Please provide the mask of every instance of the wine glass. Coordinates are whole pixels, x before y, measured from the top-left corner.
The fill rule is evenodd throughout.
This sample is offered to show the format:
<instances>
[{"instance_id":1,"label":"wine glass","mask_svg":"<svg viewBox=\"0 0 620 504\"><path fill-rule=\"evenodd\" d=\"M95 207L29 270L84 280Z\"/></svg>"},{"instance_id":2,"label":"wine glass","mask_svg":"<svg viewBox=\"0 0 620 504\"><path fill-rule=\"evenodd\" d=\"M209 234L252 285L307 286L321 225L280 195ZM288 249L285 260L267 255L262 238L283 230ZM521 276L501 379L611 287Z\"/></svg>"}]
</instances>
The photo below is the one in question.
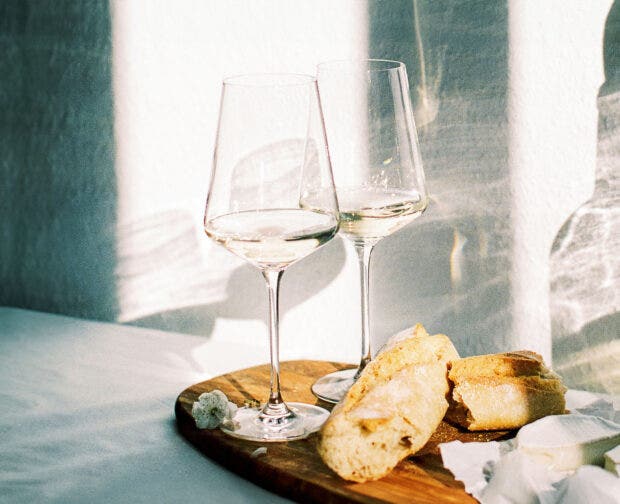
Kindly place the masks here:
<instances>
[{"instance_id":1,"label":"wine glass","mask_svg":"<svg viewBox=\"0 0 620 504\"><path fill-rule=\"evenodd\" d=\"M379 60L357 61L333 61L320 64L317 71L318 83L340 210L340 234L352 243L358 257L361 285L361 312L362 318L361 359L358 368L338 371L321 378L312 385L312 392L321 399L335 404L341 399L371 359L369 311L369 263L374 244L407 225L423 213L429 203L411 104L405 65L399 61Z\"/></svg>"},{"instance_id":2,"label":"wine glass","mask_svg":"<svg viewBox=\"0 0 620 504\"><path fill-rule=\"evenodd\" d=\"M314 405L283 402L280 390L279 344L278 331L278 296L281 276L287 267L318 249L336 235L339 223L339 214L315 77L295 74L257 74L226 78L223 84L212 176L207 199L204 223L206 235L258 268L266 280L269 297L269 322L271 366L269 399L262 409L241 408L222 428L225 433L239 438L256 441L286 441L303 438L320 428L329 413L324 409Z\"/></svg>"}]
</instances>

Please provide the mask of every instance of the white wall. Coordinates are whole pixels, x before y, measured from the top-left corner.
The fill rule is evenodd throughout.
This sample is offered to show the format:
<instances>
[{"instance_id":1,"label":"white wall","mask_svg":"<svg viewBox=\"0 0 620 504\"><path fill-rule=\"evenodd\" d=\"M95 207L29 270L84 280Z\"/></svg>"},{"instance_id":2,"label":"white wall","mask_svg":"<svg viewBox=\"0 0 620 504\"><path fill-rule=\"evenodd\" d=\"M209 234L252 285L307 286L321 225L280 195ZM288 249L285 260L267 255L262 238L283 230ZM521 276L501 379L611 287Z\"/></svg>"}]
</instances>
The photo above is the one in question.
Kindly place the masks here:
<instances>
[{"instance_id":1,"label":"white wall","mask_svg":"<svg viewBox=\"0 0 620 504\"><path fill-rule=\"evenodd\" d=\"M113 4L114 77L118 188L120 320L187 331L229 340L266 343L266 294L260 273L209 241L202 231L202 219L211 163L222 77L241 73L272 72L315 73L315 65L323 60L367 57L366 6L363 1L248 1L145 1L115 0ZM332 358L351 358L348 342L357 335L357 275L343 270L346 255L341 244L337 242L285 273L282 289L282 352L321 356L329 349Z\"/></svg>"},{"instance_id":2,"label":"white wall","mask_svg":"<svg viewBox=\"0 0 620 504\"><path fill-rule=\"evenodd\" d=\"M211 335L215 338L249 342L265 331L266 301L260 276L247 265L209 243L201 232L201 220L213 145L221 81L225 75L259 71L314 72L314 65L321 60L355 57L396 57L393 53L377 54L390 28L380 18L393 16L405 18L392 49L406 53L415 46L419 53L409 63L414 76L412 89L418 115L422 113L420 83L438 108L431 120L421 117L423 150L428 154L427 172L434 203L419 224L379 245L373 258L373 328L376 347L392 332L420 320L433 330L449 332L463 354L530 347L551 360L549 301L549 254L554 236L571 212L592 193L596 151L596 94L603 81L602 34L611 0L600 0L587 5L577 0L538 2L513 0L506 7L483 8L492 36L457 48L459 30L476 34L475 11L470 21L457 15L467 5L458 1L451 2L439 25L428 2L414 1L412 12L402 10L406 2L250 1L216 2L136 2L117 0L113 5L119 240L120 320ZM354 361L358 358L359 304L356 262L349 247L337 242L289 270L283 282L282 353ZM451 50L475 68L487 54L482 74L455 73L459 63L449 59ZM508 42L505 60L492 43ZM375 26L374 39L368 41L368 26ZM151 264L137 273L135 264ZM145 233L152 245L145 250ZM477 80L488 90L481 93ZM367 19L368 8L375 18Z\"/></svg>"},{"instance_id":3,"label":"white wall","mask_svg":"<svg viewBox=\"0 0 620 504\"><path fill-rule=\"evenodd\" d=\"M594 188L597 144L597 98L599 87L604 83L603 60L603 29L613 0L599 0L592 2L553 0L542 2L514 0L510 2L510 157L513 197L512 204L514 242L512 267L514 324L515 338L519 345L537 348L550 362L551 354L551 338L549 289L550 283L549 258L554 237L570 214L591 196Z\"/></svg>"},{"instance_id":4,"label":"white wall","mask_svg":"<svg viewBox=\"0 0 620 504\"><path fill-rule=\"evenodd\" d=\"M373 255L371 299L376 348L392 333L421 320L431 331L448 333L463 355L528 347L550 356L550 303L560 319L574 292L570 285L549 294L551 246L562 224L592 193L597 159L596 96L602 81L602 35L611 0L513 0L505 2L458 0L235 0L112 0L112 18L105 3L81 2L61 6L25 0L9 7L0 42L5 64L0 94L4 101L0 198L0 303L181 331L266 347L267 296L259 272L209 242L200 229L215 134L221 80L225 75L258 71L312 72L321 60L373 56L406 61L432 202L428 211L410 227L380 242ZM286 272L282 290L282 357L299 356L355 361L359 358L359 292L356 257L338 239ZM603 148L599 142L599 165L614 166L616 97L604 101ZM579 362L588 361L589 339L618 327L608 323L581 335ZM553 278L562 280L567 259L559 249ZM618 318L613 300L610 309L594 314ZM570 327L564 340L580 328Z\"/></svg>"}]
</instances>

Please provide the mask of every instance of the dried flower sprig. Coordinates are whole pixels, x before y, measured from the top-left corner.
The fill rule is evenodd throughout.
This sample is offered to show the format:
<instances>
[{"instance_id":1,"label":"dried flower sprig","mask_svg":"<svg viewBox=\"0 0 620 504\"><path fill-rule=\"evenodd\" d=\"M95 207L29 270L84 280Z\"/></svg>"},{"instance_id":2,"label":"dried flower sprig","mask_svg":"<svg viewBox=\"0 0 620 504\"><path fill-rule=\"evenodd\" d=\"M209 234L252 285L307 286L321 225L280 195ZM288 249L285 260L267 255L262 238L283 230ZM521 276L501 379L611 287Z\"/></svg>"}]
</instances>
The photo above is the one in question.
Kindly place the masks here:
<instances>
[{"instance_id":1,"label":"dried flower sprig","mask_svg":"<svg viewBox=\"0 0 620 504\"><path fill-rule=\"evenodd\" d=\"M192 408L192 415L198 428L203 429L214 429L220 426L223 422L231 421L234 414L237 409L236 405L228 400L227 396L221 391L216 389L210 392L203 393L198 397L198 401L194 402Z\"/></svg>"}]
</instances>

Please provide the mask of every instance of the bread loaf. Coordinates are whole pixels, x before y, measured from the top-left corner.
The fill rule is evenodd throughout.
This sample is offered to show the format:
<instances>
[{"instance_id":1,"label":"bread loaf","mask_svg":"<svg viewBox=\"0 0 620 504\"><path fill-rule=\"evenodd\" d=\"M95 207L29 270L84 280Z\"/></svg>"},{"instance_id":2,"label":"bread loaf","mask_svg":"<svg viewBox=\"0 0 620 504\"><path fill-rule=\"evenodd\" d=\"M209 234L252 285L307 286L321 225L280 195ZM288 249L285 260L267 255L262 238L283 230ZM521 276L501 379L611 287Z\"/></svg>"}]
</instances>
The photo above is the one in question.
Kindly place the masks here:
<instances>
[{"instance_id":1,"label":"bread loaf","mask_svg":"<svg viewBox=\"0 0 620 504\"><path fill-rule=\"evenodd\" d=\"M359 482L381 478L389 472L404 458L416 452L426 443L441 421L448 407L446 395L449 391L447 376L447 363L458 358L458 353L449 339L444 335L429 336L419 323L413 328L393 336L376 358L367 365L362 374L343 399L334 409L319 434L318 452L328 466L344 479Z\"/></svg>"},{"instance_id":2,"label":"bread loaf","mask_svg":"<svg viewBox=\"0 0 620 504\"><path fill-rule=\"evenodd\" d=\"M456 360L450 363L449 379L453 387L450 396L450 407L445 418L473 431L518 428L541 417L565 412L564 394L566 390L559 376L546 367L541 356L529 351L514 352L470 357Z\"/></svg>"}]
</instances>

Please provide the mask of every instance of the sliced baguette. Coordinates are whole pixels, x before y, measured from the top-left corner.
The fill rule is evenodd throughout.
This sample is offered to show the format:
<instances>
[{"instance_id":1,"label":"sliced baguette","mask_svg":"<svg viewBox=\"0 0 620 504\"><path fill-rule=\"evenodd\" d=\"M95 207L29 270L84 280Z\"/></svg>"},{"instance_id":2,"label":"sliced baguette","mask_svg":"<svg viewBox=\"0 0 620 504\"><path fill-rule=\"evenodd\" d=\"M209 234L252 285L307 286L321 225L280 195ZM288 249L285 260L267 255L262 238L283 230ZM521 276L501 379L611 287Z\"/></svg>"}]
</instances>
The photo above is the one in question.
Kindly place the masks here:
<instances>
[{"instance_id":1,"label":"sliced baguette","mask_svg":"<svg viewBox=\"0 0 620 504\"><path fill-rule=\"evenodd\" d=\"M506 429L514 429L548 415L561 414L565 412L565 403L564 394L566 390L559 376L546 367L540 354L529 351L519 351L507 353L477 356L460 359L450 363L449 379L453 387L450 399L450 407L445 418L472 431Z\"/></svg>"},{"instance_id":2,"label":"sliced baguette","mask_svg":"<svg viewBox=\"0 0 620 504\"><path fill-rule=\"evenodd\" d=\"M426 443L441 421L448 407L446 395L449 391L447 376L447 363L458 358L458 353L446 335L429 336L421 324L393 336L374 360L370 362L345 397L335 408L319 434L318 451L325 463L344 479L359 482L378 479L386 475L404 458L416 452Z\"/></svg>"}]
</instances>

